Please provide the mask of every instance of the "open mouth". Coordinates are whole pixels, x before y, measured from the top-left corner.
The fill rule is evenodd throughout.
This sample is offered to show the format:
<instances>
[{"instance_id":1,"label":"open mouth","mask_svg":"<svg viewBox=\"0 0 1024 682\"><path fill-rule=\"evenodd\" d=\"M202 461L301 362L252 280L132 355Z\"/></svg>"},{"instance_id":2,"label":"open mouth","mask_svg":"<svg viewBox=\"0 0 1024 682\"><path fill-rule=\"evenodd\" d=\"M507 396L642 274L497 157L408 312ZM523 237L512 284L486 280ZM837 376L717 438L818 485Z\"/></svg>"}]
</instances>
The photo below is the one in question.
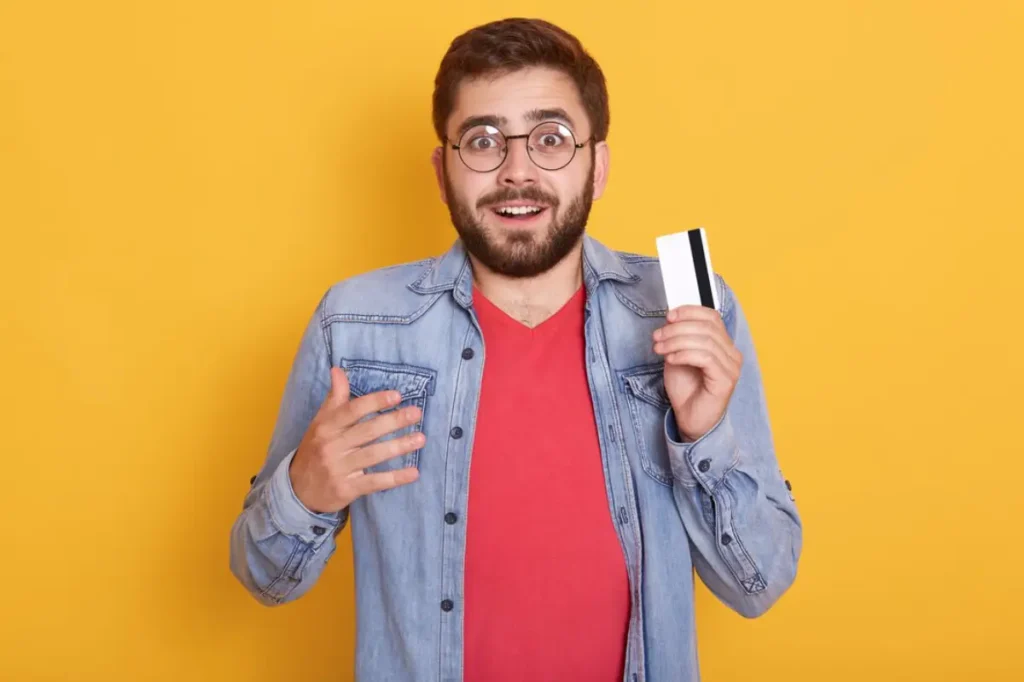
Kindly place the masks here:
<instances>
[{"instance_id":1,"label":"open mouth","mask_svg":"<svg viewBox=\"0 0 1024 682\"><path fill-rule=\"evenodd\" d=\"M495 214L504 221L519 223L530 222L545 213L548 207L541 205L502 205L490 208Z\"/></svg>"}]
</instances>

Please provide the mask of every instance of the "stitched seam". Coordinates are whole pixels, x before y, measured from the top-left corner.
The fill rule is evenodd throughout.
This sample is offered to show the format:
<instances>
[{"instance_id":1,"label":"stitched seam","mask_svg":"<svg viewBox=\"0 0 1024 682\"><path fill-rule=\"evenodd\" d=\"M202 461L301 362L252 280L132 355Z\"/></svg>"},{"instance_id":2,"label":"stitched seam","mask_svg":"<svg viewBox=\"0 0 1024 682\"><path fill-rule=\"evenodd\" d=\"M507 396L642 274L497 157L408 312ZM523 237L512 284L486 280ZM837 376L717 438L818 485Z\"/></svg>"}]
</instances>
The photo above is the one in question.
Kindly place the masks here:
<instances>
[{"instance_id":1,"label":"stitched seam","mask_svg":"<svg viewBox=\"0 0 1024 682\"><path fill-rule=\"evenodd\" d=\"M430 388L436 381L436 371L412 365L378 362L380 361L348 359L342 358L338 361L342 367L362 369L376 370L393 374L401 374L417 377L422 380L417 393L424 392L431 395L435 392Z\"/></svg>"},{"instance_id":2,"label":"stitched seam","mask_svg":"<svg viewBox=\"0 0 1024 682\"><path fill-rule=\"evenodd\" d=\"M621 390L626 393L626 400L636 434L640 451L641 464L644 471L658 482L669 487L673 486L673 478L670 465L667 472L663 474L656 467L650 447L657 447L656 443L649 447L642 433L640 410L639 402L656 407L661 411L671 406L667 401L662 401L642 391L638 390L630 380L655 376L663 371L663 365L657 364L648 364L619 372ZM663 424L663 413L662 419L659 423Z\"/></svg>"},{"instance_id":3,"label":"stitched seam","mask_svg":"<svg viewBox=\"0 0 1024 682\"><path fill-rule=\"evenodd\" d=\"M733 540L732 544L736 545L741 555L737 560L742 564L745 559L746 567L752 574L748 581L759 580L762 587L756 590L748 588L744 583L744 588L748 593L753 594L761 591L766 588L766 584L756 563L753 558L747 550L735 530L735 526L731 521L732 514L730 505L730 527L733 531L731 534ZM725 473L719 487L724 483L724 476L736 469L736 464ZM738 550L731 550L735 555Z\"/></svg>"},{"instance_id":4,"label":"stitched seam","mask_svg":"<svg viewBox=\"0 0 1024 682\"><path fill-rule=\"evenodd\" d=\"M658 263L658 258L651 256L629 252L620 251L618 254L620 258L626 262L633 264L640 263Z\"/></svg>"},{"instance_id":5,"label":"stitched seam","mask_svg":"<svg viewBox=\"0 0 1024 682\"><path fill-rule=\"evenodd\" d=\"M638 515L639 511L636 504L636 492L631 475L627 452L628 448L619 417L616 391L610 390L613 409L610 411L618 440L618 449L620 460L620 465L623 469L626 490L631 502L629 509L632 518L633 524L634 548L641 563L640 569L636 571L636 590L642 601L643 577L642 560L643 554L643 539ZM607 345L604 333L603 316L600 324L601 356L600 366L608 386L612 388L615 384L606 351ZM640 671L644 671L645 645L641 630L643 622L643 608L638 608L638 619L641 626L634 637L634 646L638 654Z\"/></svg>"},{"instance_id":6,"label":"stitched seam","mask_svg":"<svg viewBox=\"0 0 1024 682\"><path fill-rule=\"evenodd\" d=\"M411 324L424 314L439 298L440 293L428 299L422 306L406 316L352 313L333 313L324 317L322 324L327 325L337 322L355 322L389 324Z\"/></svg>"},{"instance_id":7,"label":"stitched seam","mask_svg":"<svg viewBox=\"0 0 1024 682\"><path fill-rule=\"evenodd\" d=\"M649 311L640 307L628 298L616 287L615 292L616 297L626 306L632 310L633 312L642 317L662 317L667 313L667 309L661 309Z\"/></svg>"},{"instance_id":8,"label":"stitched seam","mask_svg":"<svg viewBox=\"0 0 1024 682\"><path fill-rule=\"evenodd\" d=\"M342 357L338 363L347 369L365 369L417 377L424 380L415 392L402 391L402 400L394 409L416 405L422 410L421 420L409 426L409 434L423 432L427 419L426 409L427 397L430 393L429 389L436 373L424 368L371 361L351 360L346 366L346 360ZM391 470L395 463L418 468L423 447L412 452L365 468L367 472L382 472ZM367 394L358 387L358 382L350 380L350 392L358 398Z\"/></svg>"},{"instance_id":9,"label":"stitched seam","mask_svg":"<svg viewBox=\"0 0 1024 682\"><path fill-rule=\"evenodd\" d=\"M635 283L641 280L641 278L623 267L627 275L622 275L616 272L610 271L603 271L599 272L592 264L586 250L584 250L583 257L585 274L588 271L596 278L598 282L610 279L616 281L626 283ZM617 258L621 261L624 261L620 252L612 251L613 257Z\"/></svg>"},{"instance_id":10,"label":"stitched seam","mask_svg":"<svg viewBox=\"0 0 1024 682\"><path fill-rule=\"evenodd\" d=\"M436 266L441 260L437 258L431 258L418 262L419 264L430 263L430 267L426 268L414 282L408 285L410 288L419 289L421 283L435 270Z\"/></svg>"},{"instance_id":11,"label":"stitched seam","mask_svg":"<svg viewBox=\"0 0 1024 682\"><path fill-rule=\"evenodd\" d=\"M724 483L724 477L736 469L735 465L725 473L712 493L718 515L716 526L716 536L714 540L720 554L736 580L737 580L748 594L753 594L762 591L765 587L755 590L748 587L748 583L757 584L752 582L758 579L761 585L765 585L765 581L749 553L743 545L731 522L732 514L732 504L723 504L721 500L725 496L718 496L717 492ZM724 529L724 521L725 507L728 508L732 541L728 547L723 547L719 540ZM738 575L732 564L738 564L748 578ZM732 561L726 556L724 552L732 553ZM736 545L736 549L732 549L732 545Z\"/></svg>"},{"instance_id":12,"label":"stitched seam","mask_svg":"<svg viewBox=\"0 0 1024 682\"><path fill-rule=\"evenodd\" d=\"M644 402L658 408L665 409L671 407L670 402L661 398L656 392L652 395L643 390L640 385L634 385L633 379L655 377L663 373L664 369L663 365L647 366L643 369L634 368L620 372L620 376L622 380L621 386L625 390ZM646 367L651 367L651 369L646 369Z\"/></svg>"},{"instance_id":13,"label":"stitched seam","mask_svg":"<svg viewBox=\"0 0 1024 682\"><path fill-rule=\"evenodd\" d=\"M261 596L268 597L277 603L281 602L283 595L272 593L275 586L281 581L285 574L289 565L297 552L306 545L297 541L284 565L282 569L266 588L260 591Z\"/></svg>"},{"instance_id":14,"label":"stitched seam","mask_svg":"<svg viewBox=\"0 0 1024 682\"><path fill-rule=\"evenodd\" d=\"M721 313L726 324L730 321L724 318L731 318L734 311L734 297L731 292L723 277L716 273L715 276L716 281L719 286L720 302L722 309Z\"/></svg>"},{"instance_id":15,"label":"stitched seam","mask_svg":"<svg viewBox=\"0 0 1024 682\"><path fill-rule=\"evenodd\" d=\"M619 464L622 468L622 476L628 500L628 508L633 525L632 529L633 545L640 567L634 571L632 565L627 565L627 572L633 571L639 601L642 601L643 579L642 565L644 551L636 493L628 457L628 448L619 415L619 391L615 390L616 383L606 350L607 346L603 316L600 325L593 323L594 335L600 342L597 349L601 354L599 365L609 390L611 405L609 412L618 444ZM642 633L643 621L643 608L637 605L638 626L631 641L638 657L640 670L644 671L645 643ZM616 534L619 538L624 554L627 553L625 539L617 527ZM588 363L588 383L590 380L592 363ZM596 408L597 394L593 391L592 400ZM610 482L606 482L607 487L612 487ZM602 314L598 306L598 315ZM599 433L599 440L604 435ZM632 608L630 616L632 622Z\"/></svg>"},{"instance_id":16,"label":"stitched seam","mask_svg":"<svg viewBox=\"0 0 1024 682\"><path fill-rule=\"evenodd\" d=\"M747 591L742 577L737 572L734 566L737 562L734 557L725 556L729 548L723 548L720 539L723 529L723 517L727 504L723 503L712 491L711 496L715 504L714 508L716 513L715 526L715 534L713 538L713 542L720 556L736 582L737 582Z\"/></svg>"},{"instance_id":17,"label":"stitched seam","mask_svg":"<svg viewBox=\"0 0 1024 682\"><path fill-rule=\"evenodd\" d=\"M629 379L633 377L650 375L655 372L644 371L632 372L620 372L621 382L626 394L626 402L629 409L631 418L638 443L639 453L643 470L659 483L671 487L672 483L671 471L667 474L661 474L655 465L648 445L643 433L639 402L660 408L668 406L655 403L644 394L637 395L634 391Z\"/></svg>"},{"instance_id":18,"label":"stitched seam","mask_svg":"<svg viewBox=\"0 0 1024 682\"><path fill-rule=\"evenodd\" d=\"M627 401L640 449L640 456L643 469L647 473L659 483L671 487L672 484L671 477L661 474L655 466L650 454L648 445L642 433L642 419L640 415L638 402L631 394L627 396Z\"/></svg>"},{"instance_id":19,"label":"stitched seam","mask_svg":"<svg viewBox=\"0 0 1024 682\"><path fill-rule=\"evenodd\" d=\"M441 634L446 632L444 611L439 615L438 640L439 679L443 678L443 650L445 637ZM444 464L445 470L443 478L445 491L442 497L443 503L448 507L447 496L449 459L453 445L453 441L449 436L446 440ZM441 557L447 556L454 550L450 545L455 543L449 543L447 529L451 528L446 524L442 524L441 535ZM453 388L453 396L456 396L467 363L461 361L457 363ZM464 437L474 434L479 404L479 391L477 391L477 404L471 412L469 427L470 431ZM467 347L474 330L473 314L467 310L470 320L463 342L463 348ZM457 583L445 574L447 569L442 561L441 597L445 594L445 579ZM457 412L457 400L453 398L448 423L452 423L455 419ZM485 346L481 353L481 361L484 361L486 350ZM470 445L468 452L471 466L472 450ZM463 516L468 516L468 506ZM464 549L462 559L466 558Z\"/></svg>"},{"instance_id":20,"label":"stitched seam","mask_svg":"<svg viewBox=\"0 0 1024 682\"><path fill-rule=\"evenodd\" d=\"M320 320L320 326L324 341L327 357L327 364L329 368L331 365L331 340L329 330L329 324L325 322L325 307L328 294L325 294L322 298L319 306L318 307L318 312Z\"/></svg>"}]
</instances>

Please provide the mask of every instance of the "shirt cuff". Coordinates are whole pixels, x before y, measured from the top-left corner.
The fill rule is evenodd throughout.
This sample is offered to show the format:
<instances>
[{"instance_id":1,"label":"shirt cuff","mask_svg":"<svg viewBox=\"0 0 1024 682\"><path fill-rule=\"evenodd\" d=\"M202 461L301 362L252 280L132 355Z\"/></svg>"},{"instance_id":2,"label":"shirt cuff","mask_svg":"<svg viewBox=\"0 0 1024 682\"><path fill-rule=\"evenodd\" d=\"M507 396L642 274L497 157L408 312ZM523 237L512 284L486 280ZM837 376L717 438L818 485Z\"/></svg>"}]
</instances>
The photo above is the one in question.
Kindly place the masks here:
<instances>
[{"instance_id":1,"label":"shirt cuff","mask_svg":"<svg viewBox=\"0 0 1024 682\"><path fill-rule=\"evenodd\" d=\"M673 476L684 486L693 487L699 483L709 490L713 490L721 479L734 467L738 459L738 446L726 411L715 426L694 442L683 442L675 418L673 409L669 408L666 412L664 424L665 435Z\"/></svg>"},{"instance_id":2,"label":"shirt cuff","mask_svg":"<svg viewBox=\"0 0 1024 682\"><path fill-rule=\"evenodd\" d=\"M315 513L306 508L296 495L292 487L289 470L295 454L294 449L281 462L267 485L268 506L273 524L283 534L297 537L306 544L319 545L325 541L347 521L348 510L327 514Z\"/></svg>"}]
</instances>

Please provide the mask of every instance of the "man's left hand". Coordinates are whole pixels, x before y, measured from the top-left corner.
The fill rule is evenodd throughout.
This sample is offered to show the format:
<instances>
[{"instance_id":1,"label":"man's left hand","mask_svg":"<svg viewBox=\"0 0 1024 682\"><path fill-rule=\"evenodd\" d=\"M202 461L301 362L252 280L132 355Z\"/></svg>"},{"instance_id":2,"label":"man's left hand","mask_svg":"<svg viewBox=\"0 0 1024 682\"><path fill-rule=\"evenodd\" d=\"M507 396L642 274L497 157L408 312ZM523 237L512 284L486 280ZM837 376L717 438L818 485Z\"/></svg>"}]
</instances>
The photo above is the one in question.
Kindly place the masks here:
<instances>
[{"instance_id":1,"label":"man's left hand","mask_svg":"<svg viewBox=\"0 0 1024 682\"><path fill-rule=\"evenodd\" d=\"M679 432L688 441L696 441L718 423L725 411L739 378L743 357L729 336L720 315L716 310L702 306L686 305L670 310L667 316L667 324L654 332L654 351L665 358L664 383L667 395L673 409Z\"/></svg>"}]
</instances>

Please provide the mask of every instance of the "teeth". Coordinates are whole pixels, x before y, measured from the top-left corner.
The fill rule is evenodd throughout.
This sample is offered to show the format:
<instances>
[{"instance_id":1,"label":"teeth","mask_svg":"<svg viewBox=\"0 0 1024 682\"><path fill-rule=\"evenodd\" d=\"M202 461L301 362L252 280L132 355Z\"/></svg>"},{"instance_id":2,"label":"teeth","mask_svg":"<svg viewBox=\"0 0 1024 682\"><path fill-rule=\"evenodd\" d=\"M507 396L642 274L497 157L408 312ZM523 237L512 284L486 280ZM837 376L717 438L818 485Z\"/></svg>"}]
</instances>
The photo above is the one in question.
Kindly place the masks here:
<instances>
[{"instance_id":1,"label":"teeth","mask_svg":"<svg viewBox=\"0 0 1024 682\"><path fill-rule=\"evenodd\" d=\"M504 215L525 215L539 212L542 208L535 206L526 206L524 207L501 207L497 209L497 212Z\"/></svg>"}]
</instances>

